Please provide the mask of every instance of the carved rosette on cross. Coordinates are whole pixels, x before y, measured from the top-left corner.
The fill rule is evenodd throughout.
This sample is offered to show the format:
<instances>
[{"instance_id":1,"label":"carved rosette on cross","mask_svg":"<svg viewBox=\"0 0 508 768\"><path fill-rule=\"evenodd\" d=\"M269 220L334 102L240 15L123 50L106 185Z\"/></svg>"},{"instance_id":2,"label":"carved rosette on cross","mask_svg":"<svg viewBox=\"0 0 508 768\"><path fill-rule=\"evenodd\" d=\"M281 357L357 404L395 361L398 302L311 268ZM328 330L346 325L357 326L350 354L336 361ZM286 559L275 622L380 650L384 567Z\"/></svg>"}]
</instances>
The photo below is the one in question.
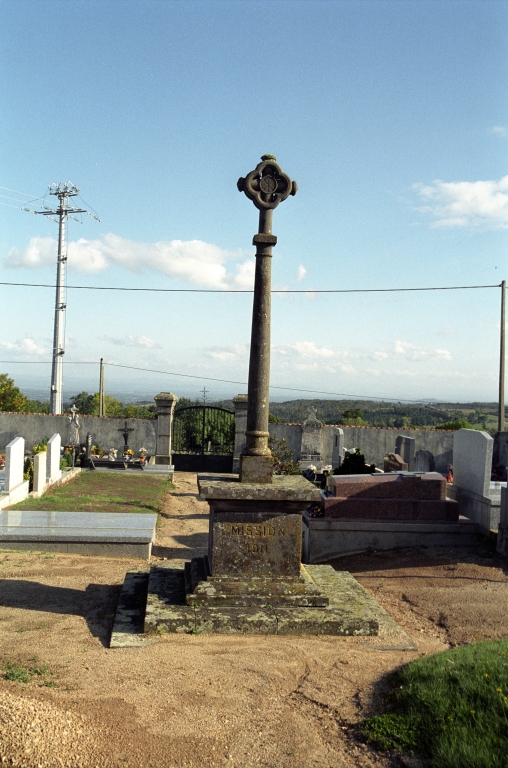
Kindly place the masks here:
<instances>
[{"instance_id":1,"label":"carved rosette on cross","mask_svg":"<svg viewBox=\"0 0 508 768\"><path fill-rule=\"evenodd\" d=\"M243 191L258 209L274 209L290 195L294 196L298 188L296 182L291 180L288 175L284 173L276 162L276 157L270 154L262 155L261 162L245 178L241 177L237 183L238 190Z\"/></svg>"},{"instance_id":2,"label":"carved rosette on cross","mask_svg":"<svg viewBox=\"0 0 508 768\"><path fill-rule=\"evenodd\" d=\"M272 215L275 208L290 195L296 195L298 185L285 174L277 163L274 155L262 155L261 162L244 178L240 178L237 183L239 191L243 191L259 211L259 229L252 242L256 247L256 258L249 372L246 444L240 459L240 478L242 482L259 483L272 483L273 465L271 452L268 446L268 436L270 352L271 276L271 265L272 249L278 241L272 233Z\"/></svg>"}]
</instances>

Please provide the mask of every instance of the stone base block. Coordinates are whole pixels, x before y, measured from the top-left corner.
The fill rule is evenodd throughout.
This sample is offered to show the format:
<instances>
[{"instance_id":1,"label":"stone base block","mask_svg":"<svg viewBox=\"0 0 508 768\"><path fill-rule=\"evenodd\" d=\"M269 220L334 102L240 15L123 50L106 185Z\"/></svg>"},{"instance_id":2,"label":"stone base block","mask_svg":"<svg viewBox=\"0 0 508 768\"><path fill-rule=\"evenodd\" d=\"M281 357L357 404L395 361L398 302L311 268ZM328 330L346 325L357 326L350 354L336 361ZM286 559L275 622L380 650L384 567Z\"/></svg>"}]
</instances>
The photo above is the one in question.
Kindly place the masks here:
<instances>
[{"instance_id":1,"label":"stone base block","mask_svg":"<svg viewBox=\"0 0 508 768\"><path fill-rule=\"evenodd\" d=\"M385 520L420 521L431 520L446 522L456 522L459 518L459 503L453 500L433 501L417 499L387 498L346 498L322 497L322 506L325 518L361 519L366 520L372 519Z\"/></svg>"},{"instance_id":2,"label":"stone base block","mask_svg":"<svg viewBox=\"0 0 508 768\"><path fill-rule=\"evenodd\" d=\"M372 549L390 549L398 547L439 546L468 546L476 544L477 536L480 532L478 524L465 519L453 523L433 522L418 522L363 520L345 520L321 518L310 518L306 513L303 518L303 562L308 563L322 563L338 557Z\"/></svg>"},{"instance_id":3,"label":"stone base block","mask_svg":"<svg viewBox=\"0 0 508 768\"><path fill-rule=\"evenodd\" d=\"M330 566L307 566L306 571L317 589L328 599L328 607L298 607L293 609L270 604L250 606L213 606L203 603L186 605L185 575L182 563L177 566L169 564L152 566L149 579L144 630L146 634L170 632L196 633L201 632L232 634L331 635L357 635L372 636L378 634L381 621L385 621L386 613L348 572L335 572Z\"/></svg>"},{"instance_id":4,"label":"stone base block","mask_svg":"<svg viewBox=\"0 0 508 768\"><path fill-rule=\"evenodd\" d=\"M158 454L154 457L155 459L154 464L157 465L171 465L172 463L172 456L170 455L162 455Z\"/></svg>"},{"instance_id":5,"label":"stone base block","mask_svg":"<svg viewBox=\"0 0 508 768\"><path fill-rule=\"evenodd\" d=\"M271 484L273 481L273 460L271 456L242 456L240 458L240 481L243 483L254 483Z\"/></svg>"},{"instance_id":6,"label":"stone base block","mask_svg":"<svg viewBox=\"0 0 508 768\"><path fill-rule=\"evenodd\" d=\"M321 592L304 566L300 565L300 576L295 578L260 578L252 577L236 578L232 576L222 577L212 577L207 557L198 557L185 564L186 603L189 605L224 606L235 608L240 606L245 607L267 606L276 607L326 607L329 603L328 597Z\"/></svg>"}]
</instances>

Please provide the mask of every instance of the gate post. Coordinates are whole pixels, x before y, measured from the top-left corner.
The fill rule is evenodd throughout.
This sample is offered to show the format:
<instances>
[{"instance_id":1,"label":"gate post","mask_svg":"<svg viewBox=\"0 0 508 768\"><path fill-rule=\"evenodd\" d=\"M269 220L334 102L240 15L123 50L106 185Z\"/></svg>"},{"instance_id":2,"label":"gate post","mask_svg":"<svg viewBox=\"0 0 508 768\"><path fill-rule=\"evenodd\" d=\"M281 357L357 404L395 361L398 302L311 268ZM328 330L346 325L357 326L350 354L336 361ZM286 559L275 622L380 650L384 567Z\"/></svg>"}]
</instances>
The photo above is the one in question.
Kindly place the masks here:
<instances>
[{"instance_id":1,"label":"gate post","mask_svg":"<svg viewBox=\"0 0 508 768\"><path fill-rule=\"evenodd\" d=\"M175 405L178 397L172 393L165 392L157 394L154 398L157 408L157 427L155 464L172 465L172 438L173 416Z\"/></svg>"},{"instance_id":2,"label":"gate post","mask_svg":"<svg viewBox=\"0 0 508 768\"><path fill-rule=\"evenodd\" d=\"M248 396L244 394L240 394L233 398L233 402L235 413L235 441L233 459L233 473L238 474L240 471L240 456L246 444L247 412L248 402Z\"/></svg>"}]
</instances>

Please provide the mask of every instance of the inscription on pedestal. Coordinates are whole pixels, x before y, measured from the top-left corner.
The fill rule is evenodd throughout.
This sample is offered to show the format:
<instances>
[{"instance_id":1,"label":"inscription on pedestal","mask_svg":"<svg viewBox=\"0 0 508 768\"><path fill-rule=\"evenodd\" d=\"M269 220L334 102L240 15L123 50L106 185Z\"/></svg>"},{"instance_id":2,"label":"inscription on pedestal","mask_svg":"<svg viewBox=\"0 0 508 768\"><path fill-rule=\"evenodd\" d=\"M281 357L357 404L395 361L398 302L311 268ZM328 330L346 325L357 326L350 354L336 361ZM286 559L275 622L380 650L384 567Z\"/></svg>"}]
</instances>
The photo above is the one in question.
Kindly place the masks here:
<instances>
[{"instance_id":1,"label":"inscription on pedestal","mask_svg":"<svg viewBox=\"0 0 508 768\"><path fill-rule=\"evenodd\" d=\"M301 515L283 515L272 517L266 514L265 519L257 519L245 521L245 515L230 513L225 515L229 519L215 519L213 526L213 546L212 559L214 576L244 577L249 576L268 578L287 576L299 577L301 553Z\"/></svg>"}]
</instances>

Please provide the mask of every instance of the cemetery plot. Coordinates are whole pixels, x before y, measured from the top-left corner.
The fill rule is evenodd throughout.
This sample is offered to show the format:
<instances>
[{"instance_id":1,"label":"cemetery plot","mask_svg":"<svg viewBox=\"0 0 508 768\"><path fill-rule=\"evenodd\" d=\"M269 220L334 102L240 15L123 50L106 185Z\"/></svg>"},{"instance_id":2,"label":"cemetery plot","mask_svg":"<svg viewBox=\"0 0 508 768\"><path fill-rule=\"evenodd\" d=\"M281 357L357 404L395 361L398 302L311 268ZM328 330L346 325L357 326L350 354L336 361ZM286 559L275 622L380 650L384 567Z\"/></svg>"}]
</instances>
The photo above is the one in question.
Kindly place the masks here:
<instances>
[{"instance_id":1,"label":"cemetery plot","mask_svg":"<svg viewBox=\"0 0 508 768\"><path fill-rule=\"evenodd\" d=\"M90 512L159 513L164 503L165 498L173 486L161 477L130 476L122 474L110 474L95 472L81 472L73 482L51 490L40 498L24 500L10 509L77 512L84 511Z\"/></svg>"}]
</instances>

